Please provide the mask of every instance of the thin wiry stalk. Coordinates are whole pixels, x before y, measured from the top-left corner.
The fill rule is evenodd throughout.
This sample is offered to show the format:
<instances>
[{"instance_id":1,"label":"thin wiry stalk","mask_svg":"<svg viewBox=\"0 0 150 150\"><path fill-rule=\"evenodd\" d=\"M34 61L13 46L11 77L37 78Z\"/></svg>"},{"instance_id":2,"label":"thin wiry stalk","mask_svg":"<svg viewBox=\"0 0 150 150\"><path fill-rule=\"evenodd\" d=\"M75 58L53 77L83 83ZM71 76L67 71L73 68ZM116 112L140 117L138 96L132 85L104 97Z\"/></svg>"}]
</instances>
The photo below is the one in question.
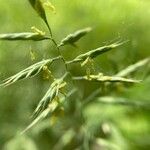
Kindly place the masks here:
<instances>
[{"instance_id":1,"label":"thin wiry stalk","mask_svg":"<svg viewBox=\"0 0 150 150\"><path fill-rule=\"evenodd\" d=\"M1 82L0 86L4 86L5 87L10 85L18 81L29 78L33 77L42 71L44 66L48 64L50 64L54 61L60 59L60 57L56 57L56 58L44 60L34 64L25 69L14 75L2 81L2 84Z\"/></svg>"},{"instance_id":2,"label":"thin wiry stalk","mask_svg":"<svg viewBox=\"0 0 150 150\"><path fill-rule=\"evenodd\" d=\"M131 65L117 73L116 76L123 77L124 77L132 73L133 72L135 72L137 70L150 62L150 58L145 58L147 59L141 60L138 62L132 65Z\"/></svg>"},{"instance_id":3,"label":"thin wiry stalk","mask_svg":"<svg viewBox=\"0 0 150 150\"><path fill-rule=\"evenodd\" d=\"M121 45L125 43L126 42L115 42L117 43L113 43L113 44L101 47L98 48L90 51L86 53L80 55L73 59L73 60L66 62L66 64L70 64L84 61L88 58L91 58L92 59L99 56L100 55L109 51L120 46Z\"/></svg>"},{"instance_id":4,"label":"thin wiry stalk","mask_svg":"<svg viewBox=\"0 0 150 150\"><path fill-rule=\"evenodd\" d=\"M63 56L57 43L55 40L56 39L51 38L53 39L51 39L57 49L58 52L60 57L61 57L62 60L65 66L66 70L67 71L68 71L68 67L66 63L65 58Z\"/></svg>"},{"instance_id":5,"label":"thin wiry stalk","mask_svg":"<svg viewBox=\"0 0 150 150\"><path fill-rule=\"evenodd\" d=\"M51 38L42 34L31 32L24 32L22 33L14 33L0 34L0 40L8 40L12 41L17 40L29 40L38 41L51 39Z\"/></svg>"},{"instance_id":6,"label":"thin wiry stalk","mask_svg":"<svg viewBox=\"0 0 150 150\"><path fill-rule=\"evenodd\" d=\"M98 89L97 89L88 96L83 102L83 106L87 105L87 104L100 94L101 91L99 87Z\"/></svg>"},{"instance_id":7,"label":"thin wiry stalk","mask_svg":"<svg viewBox=\"0 0 150 150\"><path fill-rule=\"evenodd\" d=\"M101 74L99 75L93 75L85 76L77 77L73 77L73 80L85 80L95 82L121 82L134 83L138 83L141 81L139 80L129 79L121 77L111 76L105 76Z\"/></svg>"},{"instance_id":8,"label":"thin wiry stalk","mask_svg":"<svg viewBox=\"0 0 150 150\"><path fill-rule=\"evenodd\" d=\"M52 31L50 26L47 20L45 22L48 28L51 38L53 37Z\"/></svg>"}]
</instances>

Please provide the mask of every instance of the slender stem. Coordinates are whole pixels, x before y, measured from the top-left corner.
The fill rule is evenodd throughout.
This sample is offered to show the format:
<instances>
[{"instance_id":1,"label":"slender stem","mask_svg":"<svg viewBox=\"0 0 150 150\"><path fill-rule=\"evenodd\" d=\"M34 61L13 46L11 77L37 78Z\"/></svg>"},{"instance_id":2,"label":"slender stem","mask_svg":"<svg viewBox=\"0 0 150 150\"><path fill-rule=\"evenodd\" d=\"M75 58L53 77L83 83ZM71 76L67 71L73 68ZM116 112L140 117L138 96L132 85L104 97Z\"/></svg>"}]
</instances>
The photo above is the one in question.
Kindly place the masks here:
<instances>
[{"instance_id":1,"label":"slender stem","mask_svg":"<svg viewBox=\"0 0 150 150\"><path fill-rule=\"evenodd\" d=\"M100 94L101 91L99 87L98 89L91 93L83 102L83 106L87 104Z\"/></svg>"},{"instance_id":2,"label":"slender stem","mask_svg":"<svg viewBox=\"0 0 150 150\"><path fill-rule=\"evenodd\" d=\"M62 54L61 53L60 48L59 50L59 46L53 37L52 31L50 26L48 22L46 20L45 22L49 30L50 36L51 36L51 40L57 49L59 54L60 57L61 55L61 58L64 63L66 70L67 72L68 70L67 64Z\"/></svg>"},{"instance_id":3,"label":"slender stem","mask_svg":"<svg viewBox=\"0 0 150 150\"><path fill-rule=\"evenodd\" d=\"M58 45L54 39L53 38L51 39L54 44L56 47L60 56L61 56L62 60L64 63L66 70L68 70L68 68L65 60L62 54L61 53L60 49Z\"/></svg>"},{"instance_id":4,"label":"slender stem","mask_svg":"<svg viewBox=\"0 0 150 150\"><path fill-rule=\"evenodd\" d=\"M48 22L47 23L47 19L45 22L48 28L51 38L53 37L51 28Z\"/></svg>"}]
</instances>

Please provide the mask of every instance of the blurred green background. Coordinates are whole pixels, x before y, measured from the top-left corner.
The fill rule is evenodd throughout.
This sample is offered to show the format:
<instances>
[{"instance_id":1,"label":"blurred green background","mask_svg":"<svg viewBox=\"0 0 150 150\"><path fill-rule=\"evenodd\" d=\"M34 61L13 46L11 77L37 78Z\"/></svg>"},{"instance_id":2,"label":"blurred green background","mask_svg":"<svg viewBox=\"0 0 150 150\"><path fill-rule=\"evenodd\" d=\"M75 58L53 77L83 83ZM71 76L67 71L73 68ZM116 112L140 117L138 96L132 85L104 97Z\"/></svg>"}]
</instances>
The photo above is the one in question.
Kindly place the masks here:
<instances>
[{"instance_id":1,"label":"blurred green background","mask_svg":"<svg viewBox=\"0 0 150 150\"><path fill-rule=\"evenodd\" d=\"M95 59L94 63L96 67L97 71L103 72L108 75L113 75L118 71L144 58L149 57L150 53L150 0L96 0L51 0L52 4L56 7L56 15L47 9L46 13L56 41L59 41L67 35L79 29L91 26L94 30L77 43L79 49L69 46L64 47L62 52L65 58L69 60L82 53L95 48L117 41L117 39L129 40L129 42L120 48ZM71 122L69 126L82 125L79 123L82 116L78 115L76 119L74 115L72 106L69 103L70 111L67 105L66 108L69 114L63 117L62 121L51 127L49 119L38 125L23 136L18 135L31 121L30 117L36 105L45 93L49 85L47 81L43 81L40 75L37 77L16 83L6 88L0 88L0 149L9 150L48 150L54 147L61 150L64 146L56 147L59 137L63 135L61 127L66 125L66 121ZM147 101L147 108L118 106L104 105L94 102L89 105L83 110L83 114L87 121L87 129L86 133L91 132L101 121L101 125L109 125L109 130L111 130L111 137L103 137L107 141L96 140L101 145L105 145L100 149L135 150L149 150L150 148L150 99L150 85L149 66L145 66L131 77L144 80L141 84L132 86L118 90L108 92L105 96L113 96L124 97L132 101ZM5 41L0 41L0 81L13 74L44 58L56 56L57 54L55 47L47 41L36 42L26 41L13 42ZM31 31L31 27L35 26L43 31L48 32L44 23L32 8L27 0L0 0L0 33L20 32ZM78 83L81 92L79 98L88 96L96 86L84 83ZM71 68L73 75L78 75L83 74L83 70L76 65ZM53 70L58 78L63 67L57 64ZM71 99L73 104L80 108L77 95ZM35 52L36 60L32 61L30 54L31 49ZM81 143L77 143L64 149L75 149L76 145L80 147ZM96 150L101 148L96 145L90 148ZM84 149L87 149L85 144ZM81 138L79 133L79 139Z\"/></svg>"}]
</instances>

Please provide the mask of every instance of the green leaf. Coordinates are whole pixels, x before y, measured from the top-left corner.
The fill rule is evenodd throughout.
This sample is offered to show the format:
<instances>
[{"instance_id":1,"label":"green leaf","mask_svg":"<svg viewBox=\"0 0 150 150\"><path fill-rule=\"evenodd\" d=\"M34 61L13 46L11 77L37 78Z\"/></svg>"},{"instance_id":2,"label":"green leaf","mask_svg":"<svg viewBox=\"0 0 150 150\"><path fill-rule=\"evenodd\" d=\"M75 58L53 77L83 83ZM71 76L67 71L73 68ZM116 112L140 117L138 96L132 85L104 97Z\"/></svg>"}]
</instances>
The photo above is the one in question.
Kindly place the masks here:
<instances>
[{"instance_id":1,"label":"green leaf","mask_svg":"<svg viewBox=\"0 0 150 150\"><path fill-rule=\"evenodd\" d=\"M74 45L75 41L76 42L88 33L93 29L91 27L87 27L89 28L86 28L79 30L74 33L70 34L63 39L62 40L58 46L61 47L59 46L63 46L69 44Z\"/></svg>"}]
</instances>

